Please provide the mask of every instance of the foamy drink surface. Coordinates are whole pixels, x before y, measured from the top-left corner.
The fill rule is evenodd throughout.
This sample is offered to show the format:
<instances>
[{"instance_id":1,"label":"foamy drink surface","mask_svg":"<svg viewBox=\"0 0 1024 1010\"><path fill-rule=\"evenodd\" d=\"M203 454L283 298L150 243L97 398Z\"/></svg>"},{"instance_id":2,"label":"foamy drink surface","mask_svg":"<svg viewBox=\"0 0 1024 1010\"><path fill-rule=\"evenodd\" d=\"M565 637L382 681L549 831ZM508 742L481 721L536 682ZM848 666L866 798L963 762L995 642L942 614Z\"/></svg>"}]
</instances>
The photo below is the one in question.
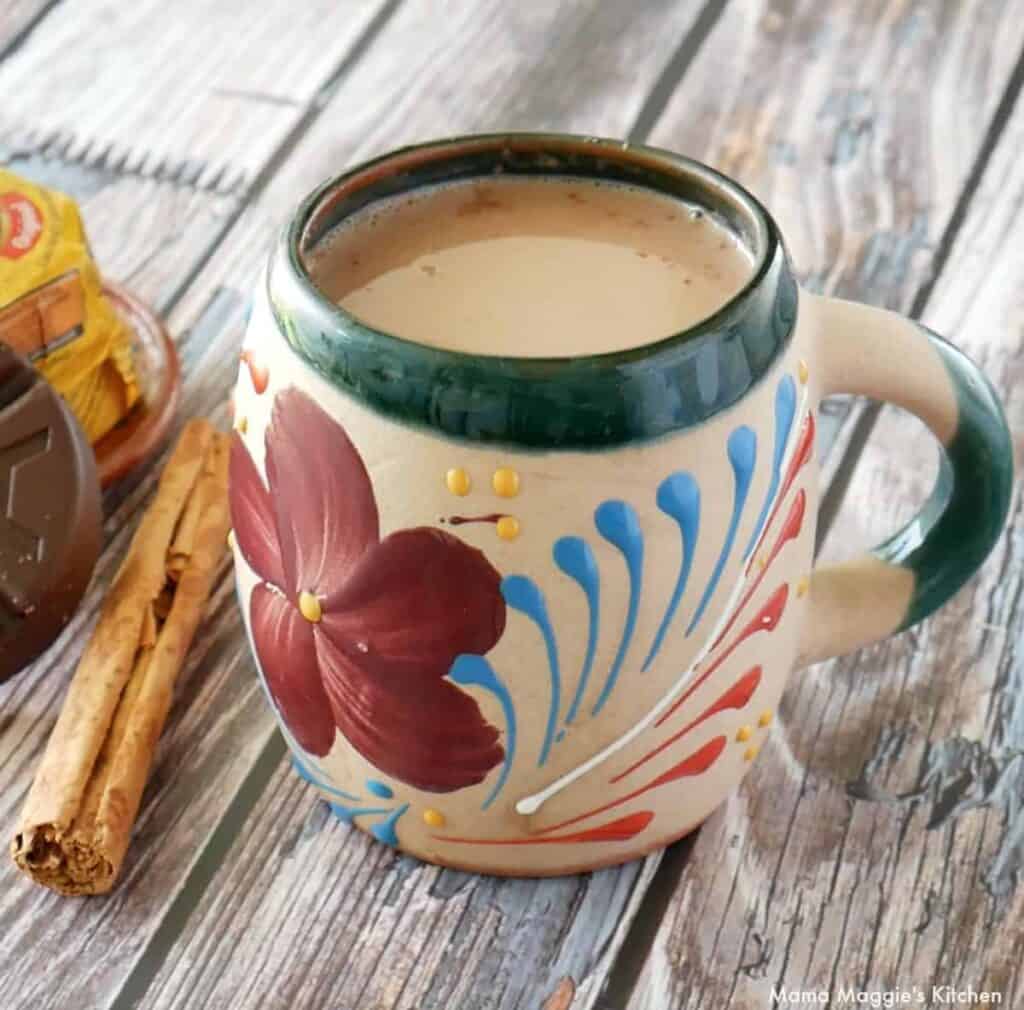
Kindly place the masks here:
<instances>
[{"instance_id":1,"label":"foamy drink surface","mask_svg":"<svg viewBox=\"0 0 1024 1010\"><path fill-rule=\"evenodd\" d=\"M749 253L730 231L707 214L672 198L630 186L571 178L548 177L536 180L504 178L451 183L376 203L339 224L304 258L315 283L331 299L371 327L424 344L480 354L526 357L562 357L618 351L662 340L710 316L743 287L754 270Z\"/></svg>"}]
</instances>

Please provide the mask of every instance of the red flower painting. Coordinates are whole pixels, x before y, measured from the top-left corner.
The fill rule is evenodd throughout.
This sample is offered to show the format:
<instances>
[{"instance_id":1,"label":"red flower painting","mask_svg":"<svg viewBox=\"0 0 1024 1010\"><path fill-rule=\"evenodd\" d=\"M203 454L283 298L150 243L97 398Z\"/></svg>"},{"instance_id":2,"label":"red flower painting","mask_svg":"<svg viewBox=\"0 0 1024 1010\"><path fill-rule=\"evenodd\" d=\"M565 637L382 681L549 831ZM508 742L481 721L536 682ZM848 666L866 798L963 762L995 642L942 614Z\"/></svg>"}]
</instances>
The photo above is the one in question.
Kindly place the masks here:
<instances>
[{"instance_id":1,"label":"red flower painting","mask_svg":"<svg viewBox=\"0 0 1024 1010\"><path fill-rule=\"evenodd\" d=\"M309 753L323 757L332 746L336 729L377 769L422 790L446 792L478 783L505 757L497 729L485 719L475 699L446 677L453 660L461 653L484 654L494 646L504 630L506 615L499 574L482 553L445 531L425 526L400 530L380 539L377 504L363 461L341 426L303 392L290 388L277 394L265 439L267 487L242 439L235 435L230 458L231 516L239 550L260 579L250 598L250 620L255 647L271 695L294 739Z\"/></svg>"}]
</instances>

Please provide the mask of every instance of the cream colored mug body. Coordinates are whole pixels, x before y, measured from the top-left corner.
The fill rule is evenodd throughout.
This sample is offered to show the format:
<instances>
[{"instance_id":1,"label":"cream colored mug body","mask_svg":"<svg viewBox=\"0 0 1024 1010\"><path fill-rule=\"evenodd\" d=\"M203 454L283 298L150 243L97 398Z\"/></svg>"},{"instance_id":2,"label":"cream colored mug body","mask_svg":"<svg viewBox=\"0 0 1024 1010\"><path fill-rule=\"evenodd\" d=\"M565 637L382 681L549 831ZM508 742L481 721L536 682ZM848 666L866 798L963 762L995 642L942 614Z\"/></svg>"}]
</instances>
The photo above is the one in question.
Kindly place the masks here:
<instances>
[{"instance_id":1,"label":"cream colored mug body","mask_svg":"<svg viewBox=\"0 0 1024 1010\"><path fill-rule=\"evenodd\" d=\"M985 558L1007 514L1012 462L1003 414L982 374L951 346L902 316L799 291L774 222L752 195L708 168L662 151L562 135L507 135L442 141L387 155L328 182L304 202L276 246L255 298L236 389L230 500L239 597L259 671L297 766L341 816L388 843L435 863L498 874L539 875L587 870L633 858L689 833L736 787L771 735L789 670L889 635L926 615L954 592ZM377 199L442 182L499 172L600 178L649 187L717 215L749 247L757 265L751 282L710 319L669 339L620 353L574 358L521 359L465 354L414 344L364 326L316 292L302 257L335 223ZM873 552L842 566L811 570L817 507L816 414L822 396L859 392L917 412L941 442L946 463L934 496L910 527Z\"/></svg>"}]
</instances>

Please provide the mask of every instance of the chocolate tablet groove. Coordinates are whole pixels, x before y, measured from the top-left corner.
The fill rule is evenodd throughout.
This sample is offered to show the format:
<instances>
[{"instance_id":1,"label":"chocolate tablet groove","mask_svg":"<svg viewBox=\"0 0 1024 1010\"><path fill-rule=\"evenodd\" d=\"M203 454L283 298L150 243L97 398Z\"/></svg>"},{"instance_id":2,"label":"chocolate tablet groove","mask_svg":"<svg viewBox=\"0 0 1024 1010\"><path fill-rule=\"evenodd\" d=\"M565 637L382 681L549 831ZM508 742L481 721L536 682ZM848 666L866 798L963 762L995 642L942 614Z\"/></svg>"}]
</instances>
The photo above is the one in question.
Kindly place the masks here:
<instances>
[{"instance_id":1,"label":"chocolate tablet groove","mask_svg":"<svg viewBox=\"0 0 1024 1010\"><path fill-rule=\"evenodd\" d=\"M3 512L0 516L0 596L24 614L31 603L24 594L11 584L8 576L12 566L16 570L23 565L43 563L45 541L41 536L19 519L15 512L18 469L25 463L44 455L50 449L52 429L49 426L0 449L0 502L4 503Z\"/></svg>"},{"instance_id":2,"label":"chocolate tablet groove","mask_svg":"<svg viewBox=\"0 0 1024 1010\"><path fill-rule=\"evenodd\" d=\"M0 343L0 412L19 399L31 388L37 379L35 373L26 372L16 355Z\"/></svg>"}]
</instances>

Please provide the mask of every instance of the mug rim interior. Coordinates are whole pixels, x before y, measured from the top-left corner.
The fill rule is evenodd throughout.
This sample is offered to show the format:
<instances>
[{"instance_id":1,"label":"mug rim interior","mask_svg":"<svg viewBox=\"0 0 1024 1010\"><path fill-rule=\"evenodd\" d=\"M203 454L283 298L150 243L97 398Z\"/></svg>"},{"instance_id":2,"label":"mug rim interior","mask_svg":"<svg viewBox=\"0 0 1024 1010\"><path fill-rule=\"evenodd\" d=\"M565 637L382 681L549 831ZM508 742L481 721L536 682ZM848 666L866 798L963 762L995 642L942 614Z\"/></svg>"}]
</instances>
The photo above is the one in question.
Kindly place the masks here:
<instances>
[{"instance_id":1,"label":"mug rim interior","mask_svg":"<svg viewBox=\"0 0 1024 1010\"><path fill-rule=\"evenodd\" d=\"M450 357L454 365L469 359L494 363L504 371L516 369L518 363L529 362L534 378L538 369L557 370L559 365L584 362L607 367L644 357L703 337L712 337L747 303L762 284L783 243L777 225L765 206L738 182L702 162L668 150L601 137L555 132L509 132L454 136L406 146L365 161L321 183L300 204L282 234L283 255L306 297L312 299L324 323L343 331L359 330L362 337L380 345L423 349L438 358ZM686 180L697 185L711 210L725 216L732 232L743 242L754 262L748 279L710 315L664 337L612 351L541 356L502 355L479 351L462 351L406 337L379 328L354 315L328 297L315 282L305 258L326 233L376 200L445 183L446 178L394 188L393 181L428 165L445 166L461 154L475 154L490 150L534 156L559 156L579 151L615 164L629 163L664 179ZM665 192L645 181L629 183L652 192ZM579 177L553 167L550 176ZM346 209L354 196L356 205Z\"/></svg>"},{"instance_id":2,"label":"mug rim interior","mask_svg":"<svg viewBox=\"0 0 1024 1010\"><path fill-rule=\"evenodd\" d=\"M272 251L262 286L273 324L293 352L339 390L390 419L468 443L498 445L521 451L605 450L671 435L702 423L740 401L773 370L794 337L799 303L798 292L777 226L762 205L741 186L707 166L670 152L611 140L563 134L505 133L432 141L375 158L326 181L302 202ZM552 175L636 184L706 209L722 218L754 254L755 263L748 281L710 317L667 337L619 350L589 354L540 357L489 355L434 346L372 328L330 300L315 284L303 260L304 252L340 220L377 200L435 184L490 177L497 173L521 177Z\"/></svg>"}]
</instances>

